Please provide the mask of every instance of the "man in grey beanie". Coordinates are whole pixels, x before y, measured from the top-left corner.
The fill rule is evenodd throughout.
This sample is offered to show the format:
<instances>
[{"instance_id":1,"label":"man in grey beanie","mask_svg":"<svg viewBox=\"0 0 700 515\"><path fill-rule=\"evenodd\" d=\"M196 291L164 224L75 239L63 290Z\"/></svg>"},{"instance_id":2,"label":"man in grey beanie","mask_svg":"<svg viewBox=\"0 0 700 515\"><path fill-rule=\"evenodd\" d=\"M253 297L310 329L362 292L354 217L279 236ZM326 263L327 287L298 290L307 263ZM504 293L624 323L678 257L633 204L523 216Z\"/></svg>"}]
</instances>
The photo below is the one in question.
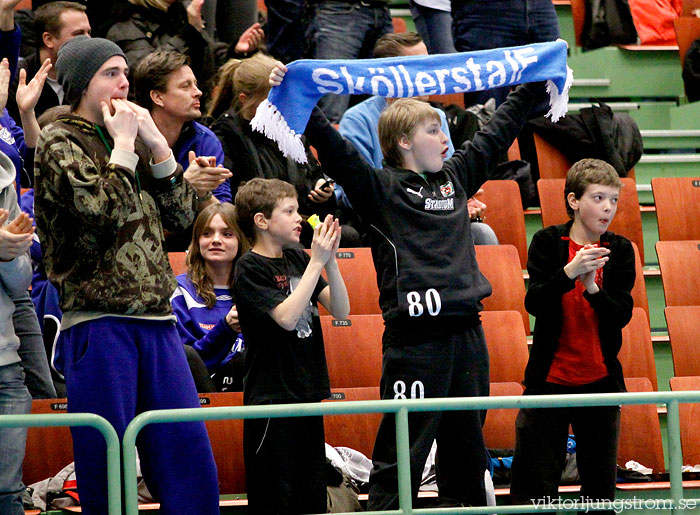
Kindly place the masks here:
<instances>
[{"instance_id":1,"label":"man in grey beanie","mask_svg":"<svg viewBox=\"0 0 700 515\"><path fill-rule=\"evenodd\" d=\"M55 67L72 110L43 129L37 145L35 164L35 215L48 277L59 291L63 316L54 366L65 375L69 412L93 412L109 420L121 438L128 423L140 412L155 409L200 407L195 387L175 326L169 298L176 285L162 242L164 229L178 233L192 223L198 206L195 191L183 178L183 172L147 110L128 101L127 61L117 45L105 39L77 37L62 45ZM212 451L203 422L149 425L140 432L138 447L145 479L163 514L185 513L218 514L218 482ZM83 514L107 514L105 445L102 437L93 429L72 428L77 479Z\"/></svg>"},{"instance_id":2,"label":"man in grey beanie","mask_svg":"<svg viewBox=\"0 0 700 515\"><path fill-rule=\"evenodd\" d=\"M74 112L77 108L83 92L87 87L90 81L104 63L113 56L121 56L126 64L126 57L120 48L113 42L99 38L91 38L87 36L79 36L65 43L59 50L56 65L57 78L64 91L65 103L70 105Z\"/></svg>"}]
</instances>

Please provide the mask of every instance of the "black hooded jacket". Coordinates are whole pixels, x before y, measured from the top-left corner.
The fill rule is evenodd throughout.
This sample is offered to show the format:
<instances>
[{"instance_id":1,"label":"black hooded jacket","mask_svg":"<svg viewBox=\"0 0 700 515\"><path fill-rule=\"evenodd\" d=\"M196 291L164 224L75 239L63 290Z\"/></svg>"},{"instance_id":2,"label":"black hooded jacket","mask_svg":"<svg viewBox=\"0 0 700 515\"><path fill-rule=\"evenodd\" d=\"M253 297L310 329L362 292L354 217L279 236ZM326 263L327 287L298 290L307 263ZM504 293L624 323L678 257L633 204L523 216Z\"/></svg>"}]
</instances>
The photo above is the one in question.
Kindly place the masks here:
<instances>
[{"instance_id":1,"label":"black hooded jacket","mask_svg":"<svg viewBox=\"0 0 700 515\"><path fill-rule=\"evenodd\" d=\"M426 328L431 332L449 330L456 324L475 325L479 324L478 313L482 309L481 300L491 294L490 284L480 272L476 260L470 229L467 201L487 179L520 130L536 96L544 89L541 82L518 87L499 108L486 126L445 161L439 172L420 175L410 170L390 167L375 169L368 165L353 146L334 130L318 108L314 109L305 133L318 152L321 163L334 162L333 178L342 186L369 233L380 293L380 307L387 323L401 323L402 327Z\"/></svg>"},{"instance_id":2,"label":"black hooded jacket","mask_svg":"<svg viewBox=\"0 0 700 515\"><path fill-rule=\"evenodd\" d=\"M574 288L575 280L570 280L564 271L569 255L569 232L573 221L566 224L547 227L534 234L529 250L528 259L529 285L525 300L525 306L528 312L536 317L532 346L525 374L524 385L529 388L536 388L543 385L548 375L558 343L563 323L562 296ZM599 292L592 295L587 292L583 294L597 315L599 321L598 332L604 361L610 376L614 379L620 391L625 391L622 368L617 356L622 344L622 328L631 320L633 305L631 293L635 280L634 252L630 241L622 236L606 231L600 238L600 245L610 249L609 260L603 267L603 283Z\"/></svg>"}]
</instances>

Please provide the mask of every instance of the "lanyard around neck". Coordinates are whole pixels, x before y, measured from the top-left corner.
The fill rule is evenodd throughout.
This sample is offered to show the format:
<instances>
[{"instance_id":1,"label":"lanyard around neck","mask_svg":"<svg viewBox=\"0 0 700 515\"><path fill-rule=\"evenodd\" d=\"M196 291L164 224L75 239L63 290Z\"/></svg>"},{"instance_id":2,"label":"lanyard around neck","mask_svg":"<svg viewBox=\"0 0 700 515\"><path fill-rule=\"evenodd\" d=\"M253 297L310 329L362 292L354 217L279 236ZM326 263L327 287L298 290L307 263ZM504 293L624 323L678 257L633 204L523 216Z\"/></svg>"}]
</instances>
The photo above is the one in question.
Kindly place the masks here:
<instances>
[{"instance_id":1,"label":"lanyard around neck","mask_svg":"<svg viewBox=\"0 0 700 515\"><path fill-rule=\"evenodd\" d=\"M112 152L112 148L104 134L100 126L96 124L94 124L98 136L104 145L107 150L111 155ZM140 180L138 170L134 171L135 176L137 192L141 200L143 200L141 189Z\"/></svg>"}]
</instances>

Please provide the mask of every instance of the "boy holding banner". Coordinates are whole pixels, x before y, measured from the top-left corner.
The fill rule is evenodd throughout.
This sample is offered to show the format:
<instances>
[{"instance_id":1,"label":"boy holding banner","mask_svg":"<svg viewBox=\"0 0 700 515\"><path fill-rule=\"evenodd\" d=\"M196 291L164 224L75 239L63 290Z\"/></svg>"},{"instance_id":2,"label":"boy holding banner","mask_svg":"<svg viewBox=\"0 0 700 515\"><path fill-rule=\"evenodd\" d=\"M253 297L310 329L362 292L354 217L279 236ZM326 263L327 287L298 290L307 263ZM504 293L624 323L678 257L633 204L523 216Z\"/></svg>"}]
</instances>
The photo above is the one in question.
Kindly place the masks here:
<instances>
[{"instance_id":1,"label":"boy holding banner","mask_svg":"<svg viewBox=\"0 0 700 515\"><path fill-rule=\"evenodd\" d=\"M489 370L488 353L480 320L481 300L492 293L490 285L478 269L470 229L467 200L476 193L516 137L534 101L544 92L541 81L516 88L482 131L445 161L446 136L440 129L440 118L427 103L408 98L397 100L382 113L378 127L386 167L375 170L363 160L354 147L339 135L316 107L304 134L318 151L321 162L332 160L335 164L335 179L344 189L368 230L377 272L381 306L386 325L383 340L383 368L380 388L382 399L488 396L489 390ZM422 470L433 441L437 439L437 480L442 506L486 505L487 456L482 436L480 411L413 413L409 418L412 492L417 496ZM374 448L368 507L370 511L398 508L396 445L394 414L383 418ZM282 85L287 69L280 62L270 75L271 86ZM279 115L284 116L284 104L278 101ZM276 98L272 89L270 104Z\"/></svg>"}]
</instances>

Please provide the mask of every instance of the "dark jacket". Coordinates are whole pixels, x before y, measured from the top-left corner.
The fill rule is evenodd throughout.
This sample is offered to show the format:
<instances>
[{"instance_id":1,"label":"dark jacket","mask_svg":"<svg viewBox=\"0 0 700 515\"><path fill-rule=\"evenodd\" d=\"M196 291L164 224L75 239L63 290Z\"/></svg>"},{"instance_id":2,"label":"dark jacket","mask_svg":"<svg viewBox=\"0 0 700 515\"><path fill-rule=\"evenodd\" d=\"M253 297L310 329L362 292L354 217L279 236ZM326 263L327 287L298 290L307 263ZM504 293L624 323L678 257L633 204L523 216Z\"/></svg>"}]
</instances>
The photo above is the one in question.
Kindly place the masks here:
<instances>
[{"instance_id":1,"label":"dark jacket","mask_svg":"<svg viewBox=\"0 0 700 515\"><path fill-rule=\"evenodd\" d=\"M282 154L276 143L261 133L254 131L247 120L243 119L235 109L228 109L212 126L212 130L221 141L224 153L224 166L232 172L233 176L229 179L231 187L231 194L234 199L238 188L241 183L256 177L269 179L274 178L280 179L294 185L297 191L299 204L299 212L304 215L318 214L322 219L325 214L334 213L336 207L335 196L321 204L311 202L307 196L318 180L325 177L321 167L306 144L308 164L300 164Z\"/></svg>"},{"instance_id":2,"label":"dark jacket","mask_svg":"<svg viewBox=\"0 0 700 515\"><path fill-rule=\"evenodd\" d=\"M581 37L583 50L591 50L609 45L622 44L634 44L638 42L638 37L628 0L601 0L585 2L585 14Z\"/></svg>"},{"instance_id":3,"label":"dark jacket","mask_svg":"<svg viewBox=\"0 0 700 515\"><path fill-rule=\"evenodd\" d=\"M61 105L58 96L47 80L44 85L39 99L35 108L35 114L37 118L48 109L55 106ZM28 83L35 75L41 67L41 60L37 51L19 63L18 69L25 69L27 75L26 79ZM19 72L14 77L14 78L9 90L7 104L7 110L14 119L20 121L20 115L16 100L16 95L19 78Z\"/></svg>"},{"instance_id":4,"label":"dark jacket","mask_svg":"<svg viewBox=\"0 0 700 515\"><path fill-rule=\"evenodd\" d=\"M453 318L455 323L478 324L478 312L482 309L481 300L491 294L491 286L478 268L471 236L467 202L487 179L520 130L535 98L543 89L540 83L518 87L499 108L484 129L462 145L437 173L427 173L425 178L410 170L390 167L375 169L368 165L353 146L334 130L318 108L314 109L306 133L311 144L318 150L320 162L334 162L333 178L343 187L369 234L380 293L380 305L385 320L426 328L432 332L455 326L446 317Z\"/></svg>"},{"instance_id":5,"label":"dark jacket","mask_svg":"<svg viewBox=\"0 0 700 515\"><path fill-rule=\"evenodd\" d=\"M105 36L119 45L127 56L128 64L132 69L144 57L157 49L174 50L189 56L191 60L190 65L200 85L200 89L206 92L206 85L214 75L218 66L224 63L227 48L226 44L213 41L205 31L199 32L189 23L184 5L179 1L175 1L165 13L156 8L148 8L133 6L125 14L125 19L112 26Z\"/></svg>"},{"instance_id":6,"label":"dark jacket","mask_svg":"<svg viewBox=\"0 0 700 515\"><path fill-rule=\"evenodd\" d=\"M614 113L610 107L601 101L599 106L581 109L578 114L569 114L555 124L543 116L529 121L527 125L562 152L573 163L585 158L595 158L603 160L612 165L621 177L627 176L627 172L635 166L641 157L643 150L642 136L636 123L627 113Z\"/></svg>"},{"instance_id":7,"label":"dark jacket","mask_svg":"<svg viewBox=\"0 0 700 515\"><path fill-rule=\"evenodd\" d=\"M563 323L562 296L574 288L575 281L568 278L563 267L568 263L569 249L569 232L573 221L566 224L547 227L534 234L529 250L528 259L529 285L525 300L525 306L528 312L536 317L532 347L525 373L524 384L529 388L536 388L545 382L556 350ZM635 281L634 253L631 243L626 238L607 231L600 237L600 244L610 249L610 258L603 268L603 283L599 292L592 295L587 292L583 294L599 318L598 332L604 360L609 373L621 391L625 391L622 369L617 357L622 341L621 329L631 320L633 305L631 291Z\"/></svg>"},{"instance_id":8,"label":"dark jacket","mask_svg":"<svg viewBox=\"0 0 700 515\"><path fill-rule=\"evenodd\" d=\"M10 158L16 170L16 186L17 198L20 198L20 187L31 187L33 180L33 167L34 151L26 147L23 129L19 123L20 117L15 118L10 115L8 110L4 109L0 111L0 151ZM19 48L22 34L19 26L15 25L15 29L11 31L0 31L0 58L8 58L9 68L11 73L10 80L17 75Z\"/></svg>"}]
</instances>

